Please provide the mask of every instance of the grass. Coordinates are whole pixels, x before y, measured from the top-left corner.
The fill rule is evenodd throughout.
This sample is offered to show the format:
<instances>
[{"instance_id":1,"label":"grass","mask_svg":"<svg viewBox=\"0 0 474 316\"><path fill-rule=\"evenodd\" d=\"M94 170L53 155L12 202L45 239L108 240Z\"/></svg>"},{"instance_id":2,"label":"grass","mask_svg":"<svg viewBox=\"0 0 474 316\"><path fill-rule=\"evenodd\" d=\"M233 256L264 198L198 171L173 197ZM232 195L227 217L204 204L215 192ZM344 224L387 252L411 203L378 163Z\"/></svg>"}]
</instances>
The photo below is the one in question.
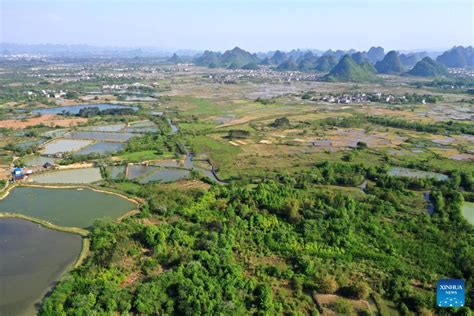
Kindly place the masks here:
<instances>
[{"instance_id":1,"label":"grass","mask_svg":"<svg viewBox=\"0 0 474 316\"><path fill-rule=\"evenodd\" d=\"M157 154L156 151L152 150L145 150L147 151L142 151L129 153L125 153L119 156L120 158L129 162L141 162L141 161L157 159L163 157L163 155Z\"/></svg>"},{"instance_id":2,"label":"grass","mask_svg":"<svg viewBox=\"0 0 474 316\"><path fill-rule=\"evenodd\" d=\"M225 175L226 169L230 167L237 157L240 151L239 148L228 143L226 139L219 140L205 136L190 136L187 140L191 146L192 150L198 155L204 155L210 158L215 167L219 169L219 175L222 171Z\"/></svg>"}]
</instances>

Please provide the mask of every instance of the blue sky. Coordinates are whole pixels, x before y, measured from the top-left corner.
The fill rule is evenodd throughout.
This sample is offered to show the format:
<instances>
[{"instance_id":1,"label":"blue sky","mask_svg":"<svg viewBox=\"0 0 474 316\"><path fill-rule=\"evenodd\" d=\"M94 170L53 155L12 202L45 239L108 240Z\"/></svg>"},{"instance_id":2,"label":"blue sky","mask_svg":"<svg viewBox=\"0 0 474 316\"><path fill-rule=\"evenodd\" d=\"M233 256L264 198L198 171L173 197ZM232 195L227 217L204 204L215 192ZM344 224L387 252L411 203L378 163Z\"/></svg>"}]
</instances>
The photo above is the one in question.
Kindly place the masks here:
<instances>
[{"instance_id":1,"label":"blue sky","mask_svg":"<svg viewBox=\"0 0 474 316\"><path fill-rule=\"evenodd\" d=\"M174 0L0 0L0 42L29 43L87 44L101 46L156 47L167 49L202 49L223 50L237 46L253 51L300 48L329 49L350 49L367 50L370 46L379 45L389 49L411 50L416 49L443 49L458 45L472 45L474 40L473 2L469 0L363 0L356 1L346 0L248 0L234 1L200 0L194 1Z\"/></svg>"}]
</instances>

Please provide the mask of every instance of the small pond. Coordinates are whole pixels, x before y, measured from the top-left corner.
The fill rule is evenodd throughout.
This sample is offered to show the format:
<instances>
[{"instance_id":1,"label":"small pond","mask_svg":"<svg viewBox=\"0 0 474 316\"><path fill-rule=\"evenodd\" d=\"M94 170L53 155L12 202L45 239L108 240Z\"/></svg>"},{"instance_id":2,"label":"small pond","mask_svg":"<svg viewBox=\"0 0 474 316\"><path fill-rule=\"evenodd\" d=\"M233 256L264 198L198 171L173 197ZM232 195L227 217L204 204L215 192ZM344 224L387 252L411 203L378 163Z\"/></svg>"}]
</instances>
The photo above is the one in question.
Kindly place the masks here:
<instances>
[{"instance_id":1,"label":"small pond","mask_svg":"<svg viewBox=\"0 0 474 316\"><path fill-rule=\"evenodd\" d=\"M123 147L123 143L115 142L98 142L80 150L75 153L77 155L87 155L92 153L103 154L110 153L114 153L118 151Z\"/></svg>"},{"instance_id":2,"label":"small pond","mask_svg":"<svg viewBox=\"0 0 474 316\"><path fill-rule=\"evenodd\" d=\"M89 131L110 132L118 132L124 129L125 128L125 124L115 124L111 125L106 125L88 126L80 129L84 130Z\"/></svg>"},{"instance_id":3,"label":"small pond","mask_svg":"<svg viewBox=\"0 0 474 316\"><path fill-rule=\"evenodd\" d=\"M119 166L110 166L106 167L106 170L109 175L110 179L114 179L125 178L125 175L126 165L123 165Z\"/></svg>"},{"instance_id":4,"label":"small pond","mask_svg":"<svg viewBox=\"0 0 474 316\"><path fill-rule=\"evenodd\" d=\"M405 177L422 179L423 178L431 178L435 179L439 181L444 181L448 180L448 176L440 173L431 172L406 168L394 167L388 173L389 175L394 176Z\"/></svg>"},{"instance_id":5,"label":"small pond","mask_svg":"<svg viewBox=\"0 0 474 316\"><path fill-rule=\"evenodd\" d=\"M92 142L91 140L87 140L81 139L82 140L74 139L58 139L46 144L41 152L42 154L49 155L53 155L58 153L62 153L76 151L82 148L91 144Z\"/></svg>"},{"instance_id":6,"label":"small pond","mask_svg":"<svg viewBox=\"0 0 474 316\"><path fill-rule=\"evenodd\" d=\"M51 157L35 156L28 156L23 159L23 162L24 160L26 166L42 166L46 163L54 164L55 163L57 159Z\"/></svg>"},{"instance_id":7,"label":"small pond","mask_svg":"<svg viewBox=\"0 0 474 316\"><path fill-rule=\"evenodd\" d=\"M182 179L186 179L189 176L190 172L189 170L181 169L159 169L139 179L139 182L144 183L146 183L156 181L162 182L164 183L177 181Z\"/></svg>"},{"instance_id":8,"label":"small pond","mask_svg":"<svg viewBox=\"0 0 474 316\"><path fill-rule=\"evenodd\" d=\"M101 173L99 168L83 168L79 169L67 169L63 170L49 171L35 175L31 176L30 180L37 183L46 184L83 184L96 182L102 180Z\"/></svg>"},{"instance_id":9,"label":"small pond","mask_svg":"<svg viewBox=\"0 0 474 316\"><path fill-rule=\"evenodd\" d=\"M73 139L80 140L78 139L85 140L108 141L113 141L124 142L131 138L135 136L139 136L140 135L128 132L73 132L68 134L64 135L65 138Z\"/></svg>"}]
</instances>

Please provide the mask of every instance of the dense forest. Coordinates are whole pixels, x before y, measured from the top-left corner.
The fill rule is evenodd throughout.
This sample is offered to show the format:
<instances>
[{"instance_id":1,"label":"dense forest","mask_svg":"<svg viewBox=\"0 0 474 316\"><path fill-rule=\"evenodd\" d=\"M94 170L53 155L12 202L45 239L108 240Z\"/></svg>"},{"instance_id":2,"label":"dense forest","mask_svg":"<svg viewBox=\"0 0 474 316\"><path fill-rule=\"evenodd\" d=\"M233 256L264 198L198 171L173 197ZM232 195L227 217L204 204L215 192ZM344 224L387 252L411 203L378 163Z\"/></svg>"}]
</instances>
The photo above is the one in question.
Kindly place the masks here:
<instances>
[{"instance_id":1,"label":"dense forest","mask_svg":"<svg viewBox=\"0 0 474 316\"><path fill-rule=\"evenodd\" d=\"M448 181L440 182L430 179L405 179L389 176L384 168L366 167L348 162L334 163L325 162L292 175L284 175L245 186L182 187L152 183L143 185L124 180L107 183L110 188L123 190L143 201L141 214L118 223L96 222L91 235L92 255L86 263L66 276L42 305L41 315L71 315L129 313L162 315L175 314L239 315L244 314L275 315L320 314L313 298L314 293L334 293L341 297L375 301L382 313L384 300L393 301L402 315L423 314L435 309L434 285L438 279L449 276L465 279L469 291L466 296L468 307L436 310L440 315L469 315L469 308L473 308L474 230L460 214L463 196L458 189L460 185L472 188L472 174L453 174ZM430 191L435 210L431 217L426 211L426 203L417 190ZM342 314L354 314L352 307L341 303L336 309ZM363 190L348 186L358 185L365 180L368 184Z\"/></svg>"}]
</instances>

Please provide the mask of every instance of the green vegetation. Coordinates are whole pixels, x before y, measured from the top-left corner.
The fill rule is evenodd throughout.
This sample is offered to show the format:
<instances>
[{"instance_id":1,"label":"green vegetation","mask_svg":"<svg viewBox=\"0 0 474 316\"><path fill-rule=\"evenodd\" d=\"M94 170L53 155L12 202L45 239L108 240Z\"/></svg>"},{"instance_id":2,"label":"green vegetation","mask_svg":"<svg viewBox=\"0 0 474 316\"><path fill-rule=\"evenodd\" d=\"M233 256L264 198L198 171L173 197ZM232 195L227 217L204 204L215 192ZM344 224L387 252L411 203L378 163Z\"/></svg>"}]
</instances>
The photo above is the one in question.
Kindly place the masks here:
<instances>
[{"instance_id":1,"label":"green vegetation","mask_svg":"<svg viewBox=\"0 0 474 316\"><path fill-rule=\"evenodd\" d=\"M473 228L461 217L462 196L450 182L443 185L427 181L425 185L434 189L435 216L430 218L423 209L413 209L414 194L403 181L387 176L382 169L366 169L352 163L338 164L323 163L309 171L267 180L250 189L239 187L215 187L207 192L196 189L176 191L175 187L160 187L156 193L157 185L142 185L134 193L148 201L143 218L130 219L118 224L97 223L91 234L91 246L94 253L86 263L63 280L43 303L41 313L47 315L62 313L69 314L127 312L150 314L209 314L224 313L228 314L259 313L278 314L299 311L305 313L317 312L306 292L334 292L343 298L366 299L370 293L381 293L404 309L417 313L433 308L434 293L428 289L439 277L455 275L466 279L469 288L473 281L473 245L465 242L473 237ZM362 199L317 188L317 184L353 184L366 176L373 181ZM339 311L352 309L341 299L334 308Z\"/></svg>"}]
</instances>

